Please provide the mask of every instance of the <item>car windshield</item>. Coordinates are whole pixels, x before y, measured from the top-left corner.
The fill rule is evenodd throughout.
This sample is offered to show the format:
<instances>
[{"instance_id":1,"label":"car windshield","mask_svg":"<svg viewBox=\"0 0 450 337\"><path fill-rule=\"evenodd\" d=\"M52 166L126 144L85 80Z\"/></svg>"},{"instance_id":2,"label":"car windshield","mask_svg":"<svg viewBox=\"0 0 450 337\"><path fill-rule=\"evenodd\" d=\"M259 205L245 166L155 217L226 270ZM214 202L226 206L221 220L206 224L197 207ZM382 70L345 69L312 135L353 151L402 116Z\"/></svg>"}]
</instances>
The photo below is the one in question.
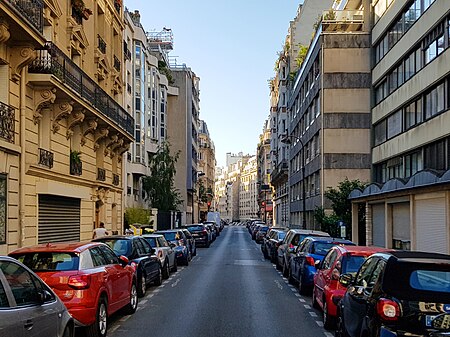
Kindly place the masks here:
<instances>
[{"instance_id":1,"label":"car windshield","mask_svg":"<svg viewBox=\"0 0 450 337\"><path fill-rule=\"evenodd\" d=\"M193 226L189 226L186 228L190 231L201 231L203 230L203 226L201 225L197 225Z\"/></svg>"},{"instance_id":2,"label":"car windshield","mask_svg":"<svg viewBox=\"0 0 450 337\"><path fill-rule=\"evenodd\" d=\"M332 248L335 244L331 242L316 242L312 244L311 253L314 254L323 256L326 255L326 254L330 248Z\"/></svg>"},{"instance_id":3,"label":"car windshield","mask_svg":"<svg viewBox=\"0 0 450 337\"><path fill-rule=\"evenodd\" d=\"M31 269L36 272L47 271L61 271L78 270L79 264L79 257L76 253L68 252L36 252L34 253L29 253L18 255L13 255L13 257L24 264Z\"/></svg>"},{"instance_id":4,"label":"car windshield","mask_svg":"<svg viewBox=\"0 0 450 337\"><path fill-rule=\"evenodd\" d=\"M130 256L131 254L132 249L131 244L131 240L123 239L114 239L110 238L112 239L104 239L100 242L102 242L108 245L114 252L117 256L123 255L126 256Z\"/></svg>"},{"instance_id":5,"label":"car windshield","mask_svg":"<svg viewBox=\"0 0 450 337\"><path fill-rule=\"evenodd\" d=\"M156 238L152 237L144 237L145 239L151 246L153 248L157 246L156 242Z\"/></svg>"},{"instance_id":6,"label":"car windshield","mask_svg":"<svg viewBox=\"0 0 450 337\"><path fill-rule=\"evenodd\" d=\"M342 268L343 273L349 273L356 274L363 262L365 261L366 257L362 256L358 256L350 255L345 257L344 262Z\"/></svg>"},{"instance_id":7,"label":"car windshield","mask_svg":"<svg viewBox=\"0 0 450 337\"><path fill-rule=\"evenodd\" d=\"M285 238L286 234L285 232L281 232L279 233L278 234L278 240L283 240Z\"/></svg>"},{"instance_id":8,"label":"car windshield","mask_svg":"<svg viewBox=\"0 0 450 337\"><path fill-rule=\"evenodd\" d=\"M167 241L176 241L180 239L177 234L179 233L176 232L166 232L162 233Z\"/></svg>"}]
</instances>

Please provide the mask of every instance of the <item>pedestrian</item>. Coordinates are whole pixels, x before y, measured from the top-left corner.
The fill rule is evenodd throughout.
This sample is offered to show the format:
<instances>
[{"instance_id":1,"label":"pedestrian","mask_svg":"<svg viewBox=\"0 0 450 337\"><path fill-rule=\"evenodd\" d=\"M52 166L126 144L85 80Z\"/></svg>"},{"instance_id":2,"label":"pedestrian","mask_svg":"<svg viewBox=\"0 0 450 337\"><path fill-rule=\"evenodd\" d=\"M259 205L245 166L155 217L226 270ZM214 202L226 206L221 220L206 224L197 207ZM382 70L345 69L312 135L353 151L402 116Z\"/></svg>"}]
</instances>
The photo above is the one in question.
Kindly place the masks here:
<instances>
[{"instance_id":1,"label":"pedestrian","mask_svg":"<svg viewBox=\"0 0 450 337\"><path fill-rule=\"evenodd\" d=\"M100 238L109 235L108 231L105 228L105 226L103 222L100 222L100 223L99 227L94 229L93 234L93 239Z\"/></svg>"}]
</instances>

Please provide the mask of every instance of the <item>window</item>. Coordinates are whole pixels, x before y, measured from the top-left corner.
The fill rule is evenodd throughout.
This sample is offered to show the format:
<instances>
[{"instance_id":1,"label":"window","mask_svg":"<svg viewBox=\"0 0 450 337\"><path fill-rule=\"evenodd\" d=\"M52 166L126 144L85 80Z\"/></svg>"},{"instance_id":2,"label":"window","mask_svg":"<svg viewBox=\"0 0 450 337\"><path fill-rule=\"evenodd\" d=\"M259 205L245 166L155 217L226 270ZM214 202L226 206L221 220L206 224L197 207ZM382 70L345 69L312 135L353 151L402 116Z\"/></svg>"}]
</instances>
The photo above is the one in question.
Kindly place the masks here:
<instances>
[{"instance_id":1,"label":"window","mask_svg":"<svg viewBox=\"0 0 450 337\"><path fill-rule=\"evenodd\" d=\"M7 176L5 175L0 174L0 244L2 243L6 243L6 237L7 205L7 199L6 201L7 193Z\"/></svg>"},{"instance_id":2,"label":"window","mask_svg":"<svg viewBox=\"0 0 450 337\"><path fill-rule=\"evenodd\" d=\"M438 87L434 89L425 96L425 118L428 119L439 113L444 110L445 106L445 87L443 82Z\"/></svg>"},{"instance_id":3,"label":"window","mask_svg":"<svg viewBox=\"0 0 450 337\"><path fill-rule=\"evenodd\" d=\"M119 262L118 258L114 252L109 248L104 246L99 246L99 248L103 254L107 262L107 264L118 264Z\"/></svg>"},{"instance_id":4,"label":"window","mask_svg":"<svg viewBox=\"0 0 450 337\"><path fill-rule=\"evenodd\" d=\"M5 308L9 307L8 299L7 299L5 290L1 282L0 283L0 308Z\"/></svg>"},{"instance_id":5,"label":"window","mask_svg":"<svg viewBox=\"0 0 450 337\"><path fill-rule=\"evenodd\" d=\"M91 257L95 268L96 267L102 266L108 264L100 250L99 247L94 247L90 249L90 251Z\"/></svg>"},{"instance_id":6,"label":"window","mask_svg":"<svg viewBox=\"0 0 450 337\"><path fill-rule=\"evenodd\" d=\"M450 293L450 272L446 271L428 270L414 270L410 276L410 286L415 289L420 290L430 291L442 293L443 292Z\"/></svg>"},{"instance_id":7,"label":"window","mask_svg":"<svg viewBox=\"0 0 450 337\"><path fill-rule=\"evenodd\" d=\"M419 171L423 169L422 157L421 152L415 152L413 153L405 156L405 161L404 159L405 165L405 178L409 178L410 177Z\"/></svg>"},{"instance_id":8,"label":"window","mask_svg":"<svg viewBox=\"0 0 450 337\"><path fill-rule=\"evenodd\" d=\"M374 139L375 146L380 144L386 141L386 120L384 120L378 124L374 127L374 129L375 141Z\"/></svg>"},{"instance_id":9,"label":"window","mask_svg":"<svg viewBox=\"0 0 450 337\"><path fill-rule=\"evenodd\" d=\"M443 141L436 142L430 145L425 147L424 152L424 169L445 170L446 168L446 153L445 148L446 144L445 140L441 140Z\"/></svg>"},{"instance_id":10,"label":"window","mask_svg":"<svg viewBox=\"0 0 450 337\"><path fill-rule=\"evenodd\" d=\"M401 110L399 110L392 115L388 117L387 122L387 138L389 139L394 137L402 132L402 117Z\"/></svg>"},{"instance_id":11,"label":"window","mask_svg":"<svg viewBox=\"0 0 450 337\"><path fill-rule=\"evenodd\" d=\"M9 262L2 262L0 265L0 269L3 273L11 289L13 295L15 299L17 306L22 306L39 303L38 293L35 282L36 280L32 276L26 269L19 265L15 263Z\"/></svg>"}]
</instances>

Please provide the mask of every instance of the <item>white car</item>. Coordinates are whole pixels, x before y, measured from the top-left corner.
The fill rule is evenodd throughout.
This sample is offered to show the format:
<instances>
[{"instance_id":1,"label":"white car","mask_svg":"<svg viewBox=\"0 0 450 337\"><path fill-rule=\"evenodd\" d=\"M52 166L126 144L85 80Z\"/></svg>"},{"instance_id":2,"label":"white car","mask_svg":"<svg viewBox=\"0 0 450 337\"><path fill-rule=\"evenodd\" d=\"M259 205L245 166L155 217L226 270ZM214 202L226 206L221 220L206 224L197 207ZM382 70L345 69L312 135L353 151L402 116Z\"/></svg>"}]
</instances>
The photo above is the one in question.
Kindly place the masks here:
<instances>
[{"instance_id":1,"label":"white car","mask_svg":"<svg viewBox=\"0 0 450 337\"><path fill-rule=\"evenodd\" d=\"M146 234L142 236L151 246L155 250L155 254L157 255L161 262L163 273L163 278L168 279L170 272L174 272L177 271L177 262L175 256L175 252L163 235L159 234Z\"/></svg>"}]
</instances>

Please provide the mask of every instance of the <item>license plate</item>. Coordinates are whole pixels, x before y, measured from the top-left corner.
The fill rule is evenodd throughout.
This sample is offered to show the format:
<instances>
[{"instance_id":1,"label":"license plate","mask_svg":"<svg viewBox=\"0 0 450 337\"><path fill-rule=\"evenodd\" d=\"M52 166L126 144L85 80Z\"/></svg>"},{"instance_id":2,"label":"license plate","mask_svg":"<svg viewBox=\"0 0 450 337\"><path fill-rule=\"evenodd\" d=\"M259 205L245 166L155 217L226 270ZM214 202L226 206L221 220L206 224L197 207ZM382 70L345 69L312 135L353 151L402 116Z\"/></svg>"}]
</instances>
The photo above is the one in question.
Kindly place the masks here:
<instances>
[{"instance_id":1,"label":"license plate","mask_svg":"<svg viewBox=\"0 0 450 337\"><path fill-rule=\"evenodd\" d=\"M432 322L436 317L438 315L426 315L425 320L425 324L427 327L431 327L432 326Z\"/></svg>"}]
</instances>

